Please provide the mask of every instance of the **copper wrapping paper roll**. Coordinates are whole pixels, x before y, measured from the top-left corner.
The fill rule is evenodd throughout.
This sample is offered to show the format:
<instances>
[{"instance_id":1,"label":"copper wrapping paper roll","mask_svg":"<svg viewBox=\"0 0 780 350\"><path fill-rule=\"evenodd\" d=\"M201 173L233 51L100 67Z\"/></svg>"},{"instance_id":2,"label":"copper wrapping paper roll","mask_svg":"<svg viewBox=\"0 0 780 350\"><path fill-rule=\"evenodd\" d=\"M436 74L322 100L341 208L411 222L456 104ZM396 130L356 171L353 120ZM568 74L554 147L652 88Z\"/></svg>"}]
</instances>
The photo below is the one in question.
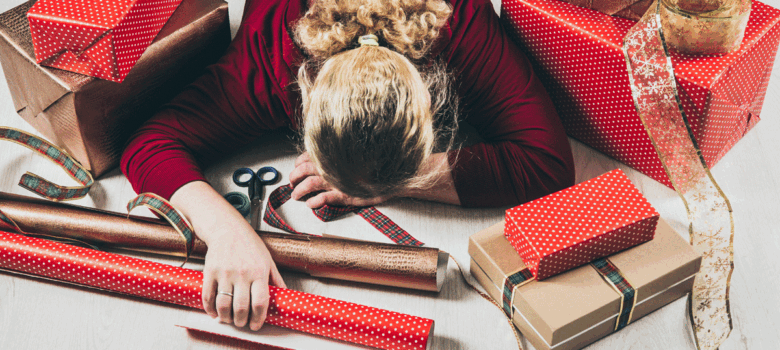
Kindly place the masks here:
<instances>
[{"instance_id":1,"label":"copper wrapping paper roll","mask_svg":"<svg viewBox=\"0 0 780 350\"><path fill-rule=\"evenodd\" d=\"M433 248L426 248L313 236L295 235L267 232L258 232L279 268L306 273L312 276L430 291L440 291L446 270L448 254ZM76 239L102 247L184 257L184 241L175 230L162 220L133 216L128 219L126 215L0 192L0 211L16 222L24 232L29 233ZM203 259L207 251L207 245L195 237L191 257Z\"/></svg>"}]
</instances>

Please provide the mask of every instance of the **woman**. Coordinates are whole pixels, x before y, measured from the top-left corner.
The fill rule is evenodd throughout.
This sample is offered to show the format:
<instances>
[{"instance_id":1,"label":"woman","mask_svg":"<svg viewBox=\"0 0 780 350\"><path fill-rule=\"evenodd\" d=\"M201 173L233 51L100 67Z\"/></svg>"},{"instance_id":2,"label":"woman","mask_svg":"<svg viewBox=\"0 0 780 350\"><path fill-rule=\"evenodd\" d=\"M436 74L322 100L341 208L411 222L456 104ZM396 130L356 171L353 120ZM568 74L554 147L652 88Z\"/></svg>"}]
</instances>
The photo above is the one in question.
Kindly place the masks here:
<instances>
[{"instance_id":1,"label":"woman","mask_svg":"<svg viewBox=\"0 0 780 350\"><path fill-rule=\"evenodd\" d=\"M264 321L268 304L268 283L285 286L265 246L244 219L205 181L198 163L216 157L283 125L302 130L304 150L289 178L294 187L293 199L306 200L307 206L338 205L373 205L399 195L467 206L505 206L530 200L573 184L573 163L569 145L554 107L526 59L504 32L489 0L315 0L258 1L247 3L242 25L224 58L144 125L130 141L122 158L122 169L137 191L154 192L171 200L192 222L198 235L209 247L204 270L203 302L206 312L222 321L258 330ZM450 125L448 85L455 89L465 112L463 120L475 128L485 142L447 152L433 152L443 125Z\"/></svg>"}]
</instances>

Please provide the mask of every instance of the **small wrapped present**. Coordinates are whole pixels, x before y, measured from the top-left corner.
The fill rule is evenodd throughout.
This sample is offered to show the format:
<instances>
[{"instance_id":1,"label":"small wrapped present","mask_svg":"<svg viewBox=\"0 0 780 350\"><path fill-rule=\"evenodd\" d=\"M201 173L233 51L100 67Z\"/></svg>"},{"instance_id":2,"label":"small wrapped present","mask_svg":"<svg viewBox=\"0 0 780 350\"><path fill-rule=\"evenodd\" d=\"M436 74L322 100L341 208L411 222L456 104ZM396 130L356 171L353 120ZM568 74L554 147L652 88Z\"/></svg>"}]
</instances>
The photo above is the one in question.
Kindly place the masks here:
<instances>
[{"instance_id":1,"label":"small wrapped present","mask_svg":"<svg viewBox=\"0 0 780 350\"><path fill-rule=\"evenodd\" d=\"M659 215L621 170L618 169L552 194L524 204L506 211L504 234L537 280L541 280L597 259L653 239Z\"/></svg>"},{"instance_id":2,"label":"small wrapped present","mask_svg":"<svg viewBox=\"0 0 780 350\"><path fill-rule=\"evenodd\" d=\"M471 257L470 271L488 293L511 317L514 324L538 350L562 350L579 349L619 329L690 292L693 284L694 277L699 270L701 258L662 218L658 223L654 240L621 252L595 262L541 281L523 278L522 272L527 270L522 260L503 234L503 223L499 223L471 236L469 240L469 253Z\"/></svg>"},{"instance_id":3,"label":"small wrapped present","mask_svg":"<svg viewBox=\"0 0 780 350\"><path fill-rule=\"evenodd\" d=\"M34 51L37 63L116 82L122 82L131 69L179 5L182 0L39 0L27 13Z\"/></svg>"},{"instance_id":4,"label":"small wrapped present","mask_svg":"<svg viewBox=\"0 0 780 350\"><path fill-rule=\"evenodd\" d=\"M668 186L672 186L635 107L623 47L623 40L635 22L555 0L502 0L502 13L518 42L532 62L554 101L569 135ZM780 11L754 0L743 39L737 49L724 55L686 55L674 50L669 50L674 69L679 99L695 140L708 166L712 167L759 119L780 36L778 26ZM668 87L658 85L653 87L658 93L667 92ZM675 38L667 33L667 44Z\"/></svg>"},{"instance_id":5,"label":"small wrapped present","mask_svg":"<svg viewBox=\"0 0 780 350\"><path fill-rule=\"evenodd\" d=\"M35 58L33 43L26 14L35 1L27 2L0 15L0 59L16 110L29 123L48 139L65 150L97 177L115 167L128 137L164 103L171 100L185 85L195 80L207 65L216 62L226 49L230 39L227 3L221 0L183 0L146 51L140 58L121 84L84 75L38 65ZM113 36L119 35L115 30Z\"/></svg>"}]
</instances>

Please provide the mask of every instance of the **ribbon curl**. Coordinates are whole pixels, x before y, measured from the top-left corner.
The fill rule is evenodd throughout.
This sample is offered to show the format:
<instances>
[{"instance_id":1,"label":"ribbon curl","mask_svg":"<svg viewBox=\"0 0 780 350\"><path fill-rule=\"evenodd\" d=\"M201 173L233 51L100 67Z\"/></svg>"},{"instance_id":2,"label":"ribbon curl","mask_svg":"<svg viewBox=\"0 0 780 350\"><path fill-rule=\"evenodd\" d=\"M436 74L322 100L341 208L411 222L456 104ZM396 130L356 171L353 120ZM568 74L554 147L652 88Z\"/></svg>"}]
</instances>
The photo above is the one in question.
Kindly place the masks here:
<instances>
[{"instance_id":1,"label":"ribbon curl","mask_svg":"<svg viewBox=\"0 0 780 350\"><path fill-rule=\"evenodd\" d=\"M708 12L696 14L677 7L669 0L654 3L638 23L631 28L624 38L623 49L635 108L674 188L682 199L688 214L691 245L702 255L701 269L695 278L689 305L692 326L697 349L717 349L728 337L733 327L729 302L730 281L733 270L733 243L734 226L731 205L712 175L704 159L682 105L667 44L673 45L679 52L713 54L726 53L740 45L750 9L750 1L728 1L717 6L694 0L680 0L676 4L690 10L702 10ZM696 3L702 4L698 9L693 7Z\"/></svg>"}]
</instances>

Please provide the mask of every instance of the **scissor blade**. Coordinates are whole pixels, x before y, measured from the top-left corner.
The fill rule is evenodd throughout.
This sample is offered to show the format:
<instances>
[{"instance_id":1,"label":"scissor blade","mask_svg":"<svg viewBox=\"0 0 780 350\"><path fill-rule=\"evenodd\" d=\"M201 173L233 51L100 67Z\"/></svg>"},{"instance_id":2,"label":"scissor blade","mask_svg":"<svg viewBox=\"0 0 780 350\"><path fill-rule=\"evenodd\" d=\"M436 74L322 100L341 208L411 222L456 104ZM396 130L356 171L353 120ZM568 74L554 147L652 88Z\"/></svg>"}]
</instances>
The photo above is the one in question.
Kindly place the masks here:
<instances>
[{"instance_id":1,"label":"scissor blade","mask_svg":"<svg viewBox=\"0 0 780 350\"><path fill-rule=\"evenodd\" d=\"M260 230L261 220L261 202L259 198L251 199L250 218L250 223L253 229Z\"/></svg>"}]
</instances>

